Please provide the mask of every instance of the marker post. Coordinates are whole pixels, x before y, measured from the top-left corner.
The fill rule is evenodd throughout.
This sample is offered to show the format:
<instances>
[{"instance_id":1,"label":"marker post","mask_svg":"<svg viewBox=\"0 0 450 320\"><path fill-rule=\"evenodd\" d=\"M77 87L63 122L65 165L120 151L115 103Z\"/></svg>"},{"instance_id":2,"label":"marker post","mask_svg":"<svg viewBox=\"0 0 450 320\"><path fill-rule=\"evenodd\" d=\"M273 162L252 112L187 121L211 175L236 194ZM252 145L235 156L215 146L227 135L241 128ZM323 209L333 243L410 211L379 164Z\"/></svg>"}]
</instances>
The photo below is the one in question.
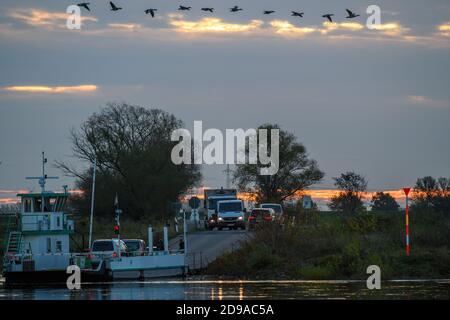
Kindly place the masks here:
<instances>
[{"instance_id":1,"label":"marker post","mask_svg":"<svg viewBox=\"0 0 450 320\"><path fill-rule=\"evenodd\" d=\"M406 255L409 256L410 254L410 246L409 227L409 210L408 195L411 189L412 188L403 188L403 190L406 196L406 202L405 215L406 233Z\"/></svg>"}]
</instances>

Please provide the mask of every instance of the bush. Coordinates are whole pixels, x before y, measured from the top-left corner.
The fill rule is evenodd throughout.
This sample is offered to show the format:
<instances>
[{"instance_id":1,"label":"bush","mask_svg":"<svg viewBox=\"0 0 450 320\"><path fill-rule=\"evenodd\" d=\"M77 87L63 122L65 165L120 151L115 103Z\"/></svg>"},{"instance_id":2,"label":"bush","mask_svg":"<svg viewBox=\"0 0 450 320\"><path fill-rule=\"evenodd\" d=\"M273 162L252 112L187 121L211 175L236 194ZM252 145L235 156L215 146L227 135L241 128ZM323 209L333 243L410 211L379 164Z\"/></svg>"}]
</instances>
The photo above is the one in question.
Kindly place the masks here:
<instances>
[{"instance_id":1,"label":"bush","mask_svg":"<svg viewBox=\"0 0 450 320\"><path fill-rule=\"evenodd\" d=\"M321 279L367 279L366 269L370 265L377 265L381 267L383 279L420 278L448 278L450 274L450 221L441 214L424 214L414 211L411 215L411 254L408 258L405 254L405 226L404 215L400 213L364 213L355 216L329 213L314 213L315 218L301 224L286 226L284 231L272 223L257 229L254 236L240 249L219 259L211 265L214 271L210 274L245 275L253 277L273 278L275 274L284 274L291 278L316 280Z\"/></svg>"}]
</instances>

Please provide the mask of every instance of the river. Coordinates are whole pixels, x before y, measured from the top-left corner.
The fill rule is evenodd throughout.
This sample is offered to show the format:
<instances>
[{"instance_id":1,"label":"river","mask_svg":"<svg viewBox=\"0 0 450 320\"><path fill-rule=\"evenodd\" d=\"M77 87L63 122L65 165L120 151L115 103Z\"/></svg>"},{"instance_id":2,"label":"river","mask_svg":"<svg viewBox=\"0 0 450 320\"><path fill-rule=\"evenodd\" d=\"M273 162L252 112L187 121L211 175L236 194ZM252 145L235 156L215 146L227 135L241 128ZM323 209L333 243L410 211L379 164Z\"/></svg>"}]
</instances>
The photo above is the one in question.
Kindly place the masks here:
<instances>
[{"instance_id":1,"label":"river","mask_svg":"<svg viewBox=\"0 0 450 320\"><path fill-rule=\"evenodd\" d=\"M83 283L81 290L69 290L63 287L7 288L0 286L0 299L7 300L97 300L118 300L122 299L141 300L217 300L238 299L242 300L253 299L446 299L450 299L450 280L413 280L383 281L381 290L368 290L364 281L283 281L275 280L262 281L218 280L193 277L185 280L180 279L131 282L95 283Z\"/></svg>"}]
</instances>

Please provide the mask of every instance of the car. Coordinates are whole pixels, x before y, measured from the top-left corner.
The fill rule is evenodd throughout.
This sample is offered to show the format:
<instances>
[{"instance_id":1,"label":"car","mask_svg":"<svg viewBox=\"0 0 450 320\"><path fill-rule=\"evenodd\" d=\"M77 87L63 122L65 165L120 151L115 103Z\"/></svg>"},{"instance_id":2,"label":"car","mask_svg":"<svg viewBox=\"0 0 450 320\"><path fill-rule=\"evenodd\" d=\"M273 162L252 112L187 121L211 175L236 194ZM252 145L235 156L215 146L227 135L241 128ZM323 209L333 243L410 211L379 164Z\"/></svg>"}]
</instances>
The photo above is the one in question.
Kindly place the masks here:
<instances>
[{"instance_id":1,"label":"car","mask_svg":"<svg viewBox=\"0 0 450 320\"><path fill-rule=\"evenodd\" d=\"M264 203L259 205L260 208L270 208L274 210L275 212L275 216L277 220L282 221L283 217L283 208L281 204L273 203Z\"/></svg>"},{"instance_id":2,"label":"car","mask_svg":"<svg viewBox=\"0 0 450 320\"><path fill-rule=\"evenodd\" d=\"M224 228L228 228L230 230L237 229L239 228L243 230L246 228L244 216L246 212L246 208L244 208L244 201L237 199L233 200L222 200L217 202L217 227L220 231Z\"/></svg>"},{"instance_id":3,"label":"car","mask_svg":"<svg viewBox=\"0 0 450 320\"><path fill-rule=\"evenodd\" d=\"M256 208L252 209L249 215L248 221L249 229L254 229L256 225L261 223L274 221L276 216L274 209L270 208Z\"/></svg>"},{"instance_id":4,"label":"car","mask_svg":"<svg viewBox=\"0 0 450 320\"><path fill-rule=\"evenodd\" d=\"M146 251L146 244L144 240L140 239L124 239L123 241L126 245L127 246L128 254L132 256L140 256L145 255L146 252L148 252L148 248Z\"/></svg>"},{"instance_id":5,"label":"car","mask_svg":"<svg viewBox=\"0 0 450 320\"><path fill-rule=\"evenodd\" d=\"M94 267L99 264L101 260L106 260L118 257L119 253L119 247L120 249L120 254L125 256L127 253L127 247L124 241L116 239L99 239L93 241L89 256L90 260L91 258L91 263Z\"/></svg>"}]
</instances>

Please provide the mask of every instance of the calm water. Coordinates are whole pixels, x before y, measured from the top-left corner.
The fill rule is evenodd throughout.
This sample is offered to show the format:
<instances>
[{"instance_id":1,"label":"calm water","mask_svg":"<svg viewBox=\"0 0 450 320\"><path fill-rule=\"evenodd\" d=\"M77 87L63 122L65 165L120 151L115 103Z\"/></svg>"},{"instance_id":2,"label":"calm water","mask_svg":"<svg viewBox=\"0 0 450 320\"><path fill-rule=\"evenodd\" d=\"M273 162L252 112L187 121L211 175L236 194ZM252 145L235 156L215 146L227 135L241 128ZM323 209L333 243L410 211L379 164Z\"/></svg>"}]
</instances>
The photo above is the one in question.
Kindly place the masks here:
<instances>
[{"instance_id":1,"label":"calm water","mask_svg":"<svg viewBox=\"0 0 450 320\"><path fill-rule=\"evenodd\" d=\"M0 286L0 299L57 300L81 299L94 300L115 300L119 299L148 300L158 299L163 300L181 300L200 299L204 300L235 299L450 299L450 280L402 281L383 281L381 290L367 290L365 282L357 281L251 281L227 280L207 280L195 278L191 278L184 280L172 280L129 282L119 282L104 284L83 284L81 290L73 291L63 288L50 288L46 287L34 288L17 288L11 289Z\"/></svg>"}]
</instances>

